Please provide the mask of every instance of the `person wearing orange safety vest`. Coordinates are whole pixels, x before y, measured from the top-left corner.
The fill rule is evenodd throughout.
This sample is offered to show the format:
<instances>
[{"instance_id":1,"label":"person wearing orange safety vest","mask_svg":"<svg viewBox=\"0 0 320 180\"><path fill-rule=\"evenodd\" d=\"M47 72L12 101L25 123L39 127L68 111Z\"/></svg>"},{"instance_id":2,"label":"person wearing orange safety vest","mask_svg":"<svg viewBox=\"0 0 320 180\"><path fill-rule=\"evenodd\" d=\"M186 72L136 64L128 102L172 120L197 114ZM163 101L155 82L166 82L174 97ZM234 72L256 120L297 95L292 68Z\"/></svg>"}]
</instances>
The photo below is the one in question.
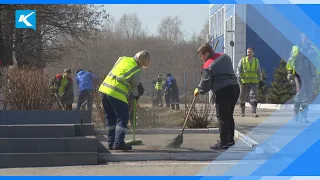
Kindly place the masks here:
<instances>
[{"instance_id":1,"label":"person wearing orange safety vest","mask_svg":"<svg viewBox=\"0 0 320 180\"><path fill-rule=\"evenodd\" d=\"M294 105L295 121L300 121L304 123L308 122L307 117L308 106L311 102L312 94L313 89L316 75L319 70L317 71L315 64L319 63L319 52L317 48L311 43L304 33L301 33L300 37L301 39L301 43L292 47L291 54L286 66L287 72L287 78L289 82L294 81L296 85L296 92ZM299 115L300 110L303 112Z\"/></svg>"},{"instance_id":2,"label":"person wearing orange safety vest","mask_svg":"<svg viewBox=\"0 0 320 180\"><path fill-rule=\"evenodd\" d=\"M132 92L134 98L138 99L140 93L138 87L140 79L142 68L146 68L149 64L150 60L150 54L145 50L139 52L133 57L120 57L104 80L100 86L98 91L102 93L102 102L104 110L106 117L106 124L108 132L108 144L110 150L131 150L132 146L126 144L124 140L127 129L129 117L129 112L128 101L129 93Z\"/></svg>"}]
</instances>

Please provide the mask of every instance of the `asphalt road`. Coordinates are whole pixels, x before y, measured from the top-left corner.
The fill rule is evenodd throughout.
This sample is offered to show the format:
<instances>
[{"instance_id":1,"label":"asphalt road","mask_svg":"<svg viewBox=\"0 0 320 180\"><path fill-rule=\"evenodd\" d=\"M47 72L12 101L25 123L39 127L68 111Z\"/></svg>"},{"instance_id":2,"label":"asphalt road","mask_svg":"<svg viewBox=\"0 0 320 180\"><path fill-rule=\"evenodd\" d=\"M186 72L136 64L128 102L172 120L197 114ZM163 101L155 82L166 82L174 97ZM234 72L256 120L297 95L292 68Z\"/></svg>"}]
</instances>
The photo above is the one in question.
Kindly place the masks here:
<instances>
[{"instance_id":1,"label":"asphalt road","mask_svg":"<svg viewBox=\"0 0 320 180\"><path fill-rule=\"evenodd\" d=\"M207 171L210 175L210 171L216 175L223 175L224 170L228 169L237 163L237 161L218 161L210 162L170 161L162 162L156 161L151 162L136 162L114 163L110 163L105 165L89 166L80 166L58 167L50 167L28 168L20 168L4 169L0 169L0 175L13 176L11 175L20 176L67 176L71 175L78 176L155 176L186 175L184 176L191 175L189 176L196 175L207 167ZM257 161L255 162L250 162L250 164L255 163L262 163ZM217 174L220 172L222 174Z\"/></svg>"}]
</instances>

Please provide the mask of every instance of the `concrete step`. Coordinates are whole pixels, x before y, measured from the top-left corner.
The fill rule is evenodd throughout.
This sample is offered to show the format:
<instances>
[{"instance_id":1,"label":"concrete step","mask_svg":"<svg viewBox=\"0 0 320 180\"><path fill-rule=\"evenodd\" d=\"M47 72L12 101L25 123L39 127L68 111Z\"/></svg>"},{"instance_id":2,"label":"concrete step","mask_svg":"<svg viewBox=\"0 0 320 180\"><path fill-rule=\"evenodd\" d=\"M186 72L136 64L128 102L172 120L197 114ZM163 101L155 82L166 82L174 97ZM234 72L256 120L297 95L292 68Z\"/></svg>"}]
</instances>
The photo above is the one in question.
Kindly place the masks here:
<instances>
[{"instance_id":1,"label":"concrete step","mask_svg":"<svg viewBox=\"0 0 320 180\"><path fill-rule=\"evenodd\" d=\"M56 138L0 138L0 153L37 153L58 152L97 152L97 141L96 137L92 136L85 136L83 137L78 137Z\"/></svg>"},{"instance_id":2,"label":"concrete step","mask_svg":"<svg viewBox=\"0 0 320 180\"><path fill-rule=\"evenodd\" d=\"M27 124L74 124L91 123L91 118L92 114L88 111L75 111L77 110L70 111L48 110L0 110L0 125Z\"/></svg>"},{"instance_id":3,"label":"concrete step","mask_svg":"<svg viewBox=\"0 0 320 180\"><path fill-rule=\"evenodd\" d=\"M29 124L27 125L0 125L0 138L43 138L64 137L85 136L92 136L94 133L94 125L92 124L82 124L84 125L78 124Z\"/></svg>"},{"instance_id":4,"label":"concrete step","mask_svg":"<svg viewBox=\"0 0 320 180\"><path fill-rule=\"evenodd\" d=\"M77 124L73 125L75 126L75 136L93 136L94 134L94 125L90 123L90 124Z\"/></svg>"},{"instance_id":5,"label":"concrete step","mask_svg":"<svg viewBox=\"0 0 320 180\"><path fill-rule=\"evenodd\" d=\"M0 168L7 168L30 167L43 167L60 166L64 166L87 165L94 165L98 164L97 159L97 153L95 152L59 152L55 153L0 153Z\"/></svg>"},{"instance_id":6,"label":"concrete step","mask_svg":"<svg viewBox=\"0 0 320 180\"><path fill-rule=\"evenodd\" d=\"M34 125L0 125L0 138L45 138L64 137L85 136L89 136L94 134L94 125L92 124L75 125L73 124L40 124L36 124Z\"/></svg>"},{"instance_id":7,"label":"concrete step","mask_svg":"<svg viewBox=\"0 0 320 180\"><path fill-rule=\"evenodd\" d=\"M74 137L75 135L75 125L69 124L71 125L0 125L0 138L38 138L69 137Z\"/></svg>"}]
</instances>

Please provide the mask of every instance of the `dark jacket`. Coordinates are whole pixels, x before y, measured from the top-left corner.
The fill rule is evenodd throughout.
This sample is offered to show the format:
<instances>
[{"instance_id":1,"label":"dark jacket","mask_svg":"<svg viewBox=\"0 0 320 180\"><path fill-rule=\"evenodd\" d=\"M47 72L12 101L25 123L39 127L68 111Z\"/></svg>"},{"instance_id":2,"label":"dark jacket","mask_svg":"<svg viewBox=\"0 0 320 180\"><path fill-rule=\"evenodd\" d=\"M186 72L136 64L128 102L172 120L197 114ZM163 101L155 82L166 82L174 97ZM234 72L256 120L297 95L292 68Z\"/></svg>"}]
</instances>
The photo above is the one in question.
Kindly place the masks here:
<instances>
[{"instance_id":1,"label":"dark jacket","mask_svg":"<svg viewBox=\"0 0 320 180\"><path fill-rule=\"evenodd\" d=\"M74 99L73 82L72 78L67 78L68 82L65 87L64 92L61 97L60 96L62 102L66 102L67 101L71 103L72 103ZM61 86L62 81L63 77L61 74L58 74L53 78L52 82L52 86L56 88L56 91L54 92L58 93L58 90Z\"/></svg>"},{"instance_id":2,"label":"dark jacket","mask_svg":"<svg viewBox=\"0 0 320 180\"><path fill-rule=\"evenodd\" d=\"M216 53L207 59L202 67L201 71L202 77L200 82L198 86L199 92L200 94L204 94L210 91L215 92L229 85L238 84L237 78L234 71L231 60L231 58L227 55L223 53Z\"/></svg>"}]
</instances>

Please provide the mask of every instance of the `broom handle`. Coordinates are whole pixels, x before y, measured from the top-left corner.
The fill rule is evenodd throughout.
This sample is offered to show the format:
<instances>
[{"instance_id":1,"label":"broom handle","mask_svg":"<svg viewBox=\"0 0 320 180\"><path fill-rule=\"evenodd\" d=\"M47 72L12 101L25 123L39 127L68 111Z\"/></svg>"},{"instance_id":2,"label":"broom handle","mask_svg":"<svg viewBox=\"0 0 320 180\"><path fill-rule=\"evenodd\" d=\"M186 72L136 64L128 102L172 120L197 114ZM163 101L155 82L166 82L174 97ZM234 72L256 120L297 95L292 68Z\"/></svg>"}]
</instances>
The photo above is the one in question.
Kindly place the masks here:
<instances>
[{"instance_id":1,"label":"broom handle","mask_svg":"<svg viewBox=\"0 0 320 180\"><path fill-rule=\"evenodd\" d=\"M185 129L185 127L189 118L189 116L194 105L194 104L196 97L195 95L192 102L192 103L187 115L184 123L183 128L180 134L181 135L182 135ZM215 50L216 49L219 42L219 38L215 43L213 49L214 52ZM211 38L212 40L212 37Z\"/></svg>"},{"instance_id":2,"label":"broom handle","mask_svg":"<svg viewBox=\"0 0 320 180\"><path fill-rule=\"evenodd\" d=\"M134 97L133 102L133 140L135 140L136 130L136 100Z\"/></svg>"},{"instance_id":3,"label":"broom handle","mask_svg":"<svg viewBox=\"0 0 320 180\"><path fill-rule=\"evenodd\" d=\"M190 114L195 102L196 96L194 96L191 106L185 119L185 120L182 131L181 131L180 135L182 135L186 126L187 122L189 118Z\"/></svg>"}]
</instances>

